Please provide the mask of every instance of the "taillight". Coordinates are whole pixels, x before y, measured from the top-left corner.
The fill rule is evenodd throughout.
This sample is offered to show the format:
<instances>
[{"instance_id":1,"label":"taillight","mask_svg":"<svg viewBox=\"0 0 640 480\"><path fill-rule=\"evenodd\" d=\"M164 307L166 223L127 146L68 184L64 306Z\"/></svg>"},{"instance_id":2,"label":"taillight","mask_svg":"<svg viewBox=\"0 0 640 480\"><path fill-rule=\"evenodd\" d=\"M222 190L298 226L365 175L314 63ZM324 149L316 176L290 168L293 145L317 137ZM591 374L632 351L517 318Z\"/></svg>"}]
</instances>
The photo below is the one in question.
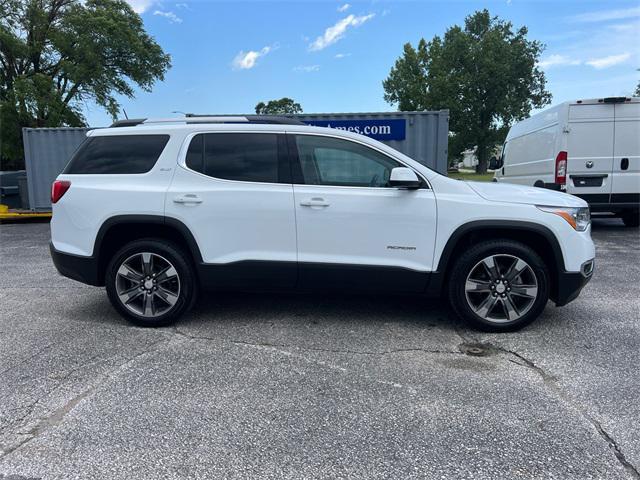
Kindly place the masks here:
<instances>
[{"instance_id":1,"label":"taillight","mask_svg":"<svg viewBox=\"0 0 640 480\"><path fill-rule=\"evenodd\" d=\"M555 183L562 185L566 184L567 160L567 151L560 151L556 157L555 170Z\"/></svg>"},{"instance_id":2,"label":"taillight","mask_svg":"<svg viewBox=\"0 0 640 480\"><path fill-rule=\"evenodd\" d=\"M52 183L51 198L51 202L54 204L58 202L71 186L71 182L63 180L57 180Z\"/></svg>"}]
</instances>

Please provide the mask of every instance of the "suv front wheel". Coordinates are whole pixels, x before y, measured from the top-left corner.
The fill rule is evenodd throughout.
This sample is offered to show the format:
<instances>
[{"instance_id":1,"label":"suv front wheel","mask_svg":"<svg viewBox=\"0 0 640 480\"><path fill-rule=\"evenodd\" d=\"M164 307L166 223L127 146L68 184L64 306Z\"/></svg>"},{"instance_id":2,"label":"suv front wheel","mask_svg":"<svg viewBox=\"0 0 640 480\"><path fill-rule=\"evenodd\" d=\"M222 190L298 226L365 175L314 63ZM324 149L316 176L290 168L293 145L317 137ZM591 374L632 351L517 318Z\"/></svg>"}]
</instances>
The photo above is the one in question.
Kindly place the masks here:
<instances>
[{"instance_id":1,"label":"suv front wheel","mask_svg":"<svg viewBox=\"0 0 640 480\"><path fill-rule=\"evenodd\" d=\"M548 269L538 254L529 247L519 242L508 240L483 242L471 248L461 255L453 267L449 284L449 299L452 308L458 316L477 328L487 331L510 331L519 329L536 319L544 309L549 297L549 278Z\"/></svg>"},{"instance_id":2,"label":"suv front wheel","mask_svg":"<svg viewBox=\"0 0 640 480\"><path fill-rule=\"evenodd\" d=\"M137 325L145 327L159 327L169 325L188 310L194 301L196 293L196 281L189 261L179 247L169 242L150 239L142 239L127 244L114 255L107 268L105 282L108 296L112 304L119 313Z\"/></svg>"}]
</instances>

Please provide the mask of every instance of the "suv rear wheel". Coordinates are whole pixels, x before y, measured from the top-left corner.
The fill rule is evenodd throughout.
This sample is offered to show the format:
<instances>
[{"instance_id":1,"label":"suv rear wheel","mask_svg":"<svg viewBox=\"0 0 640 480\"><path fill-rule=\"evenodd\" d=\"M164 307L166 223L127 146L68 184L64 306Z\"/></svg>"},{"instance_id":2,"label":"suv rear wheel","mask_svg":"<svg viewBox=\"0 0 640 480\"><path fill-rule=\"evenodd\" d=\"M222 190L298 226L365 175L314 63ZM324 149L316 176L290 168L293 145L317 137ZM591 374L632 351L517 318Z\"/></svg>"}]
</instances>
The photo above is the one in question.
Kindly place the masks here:
<instances>
[{"instance_id":1,"label":"suv rear wheel","mask_svg":"<svg viewBox=\"0 0 640 480\"><path fill-rule=\"evenodd\" d=\"M188 310L194 301L196 292L196 281L189 261L179 247L169 242L150 239L144 239L128 243L114 255L107 268L105 282L108 296L112 304L119 313L137 325L145 327L159 327L169 325Z\"/></svg>"},{"instance_id":2,"label":"suv rear wheel","mask_svg":"<svg viewBox=\"0 0 640 480\"><path fill-rule=\"evenodd\" d=\"M453 267L449 284L449 298L451 306L456 314L476 328L487 331L510 331L519 329L536 319L545 307L549 296L549 276L547 267L537 253L524 244L509 240L482 242L462 254Z\"/></svg>"}]
</instances>

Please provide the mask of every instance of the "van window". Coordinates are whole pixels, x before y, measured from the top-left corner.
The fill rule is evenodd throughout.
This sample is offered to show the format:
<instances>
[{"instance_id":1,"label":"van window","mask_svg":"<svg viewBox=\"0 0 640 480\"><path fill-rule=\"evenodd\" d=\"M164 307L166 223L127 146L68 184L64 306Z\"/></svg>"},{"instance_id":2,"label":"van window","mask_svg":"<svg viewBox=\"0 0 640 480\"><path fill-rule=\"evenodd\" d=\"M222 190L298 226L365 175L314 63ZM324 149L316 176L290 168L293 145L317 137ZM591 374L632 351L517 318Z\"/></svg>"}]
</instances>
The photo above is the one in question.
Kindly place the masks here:
<instances>
[{"instance_id":1,"label":"van window","mask_svg":"<svg viewBox=\"0 0 640 480\"><path fill-rule=\"evenodd\" d=\"M504 168L504 166L506 162L507 149L508 141L503 144L502 150L500 156L498 160L498 168Z\"/></svg>"},{"instance_id":2,"label":"van window","mask_svg":"<svg viewBox=\"0 0 640 480\"><path fill-rule=\"evenodd\" d=\"M387 187L392 169L401 165L390 157L363 145L346 140L329 137L306 135L297 135L295 138L299 160L303 175L305 184L343 186L372 187Z\"/></svg>"},{"instance_id":3,"label":"van window","mask_svg":"<svg viewBox=\"0 0 640 480\"><path fill-rule=\"evenodd\" d=\"M169 135L120 135L116 136L105 136L89 137L76 152L63 173L70 174L138 174L145 173L151 170L159 158L169 139Z\"/></svg>"},{"instance_id":4,"label":"van window","mask_svg":"<svg viewBox=\"0 0 640 480\"><path fill-rule=\"evenodd\" d=\"M229 180L271 183L279 183L279 172L281 164L278 152L278 135L267 133L207 133L194 136L189 146L186 157L186 164L188 168L212 177Z\"/></svg>"}]
</instances>

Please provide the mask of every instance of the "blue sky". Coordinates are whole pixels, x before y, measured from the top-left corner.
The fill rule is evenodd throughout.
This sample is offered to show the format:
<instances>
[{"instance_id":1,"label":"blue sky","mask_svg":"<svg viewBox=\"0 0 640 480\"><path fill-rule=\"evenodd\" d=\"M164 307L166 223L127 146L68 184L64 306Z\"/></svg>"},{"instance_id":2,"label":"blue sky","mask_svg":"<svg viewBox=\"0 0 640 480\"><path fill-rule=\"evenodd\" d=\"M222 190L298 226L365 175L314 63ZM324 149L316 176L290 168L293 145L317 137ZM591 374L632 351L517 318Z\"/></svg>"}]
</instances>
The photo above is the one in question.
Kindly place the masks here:
<instances>
[{"instance_id":1,"label":"blue sky","mask_svg":"<svg viewBox=\"0 0 640 480\"><path fill-rule=\"evenodd\" d=\"M443 34L448 26L463 23L465 16L479 9L488 8L491 14L512 21L515 27L529 26L529 38L539 40L547 45L541 64L546 73L554 104L571 99L632 94L640 76L640 3L607 1L535 1L505 0L490 2L453 1L293 1L253 1L127 0L143 18L147 30L172 57L173 66L163 82L158 82L151 93L138 92L135 99L120 99L129 117L168 117L173 110L198 113L252 113L256 102L288 96L302 104L305 112L345 112L388 111L396 109L384 101L381 83L400 54L404 43ZM110 117L98 108L88 105L85 112L90 126L103 126L110 123Z\"/></svg>"}]
</instances>

